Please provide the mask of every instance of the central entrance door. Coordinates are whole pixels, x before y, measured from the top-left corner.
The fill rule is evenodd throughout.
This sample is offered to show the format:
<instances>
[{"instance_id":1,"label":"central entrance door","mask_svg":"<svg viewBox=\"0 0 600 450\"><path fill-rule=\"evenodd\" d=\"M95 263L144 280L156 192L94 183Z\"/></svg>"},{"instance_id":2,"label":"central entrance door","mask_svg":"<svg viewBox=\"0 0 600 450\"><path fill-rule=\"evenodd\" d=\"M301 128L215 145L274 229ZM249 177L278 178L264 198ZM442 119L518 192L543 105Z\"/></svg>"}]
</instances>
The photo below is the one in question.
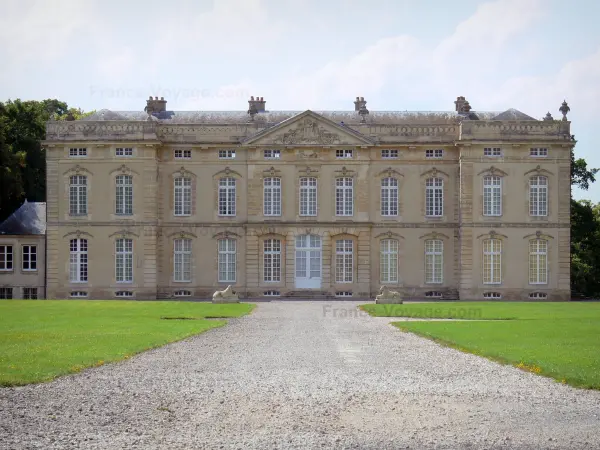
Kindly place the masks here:
<instances>
[{"instance_id":1,"label":"central entrance door","mask_svg":"<svg viewBox=\"0 0 600 450\"><path fill-rule=\"evenodd\" d=\"M321 286L321 265L322 245L320 236L314 235L301 235L296 237L295 264L296 262L295 273L295 287L303 289L319 289Z\"/></svg>"}]
</instances>

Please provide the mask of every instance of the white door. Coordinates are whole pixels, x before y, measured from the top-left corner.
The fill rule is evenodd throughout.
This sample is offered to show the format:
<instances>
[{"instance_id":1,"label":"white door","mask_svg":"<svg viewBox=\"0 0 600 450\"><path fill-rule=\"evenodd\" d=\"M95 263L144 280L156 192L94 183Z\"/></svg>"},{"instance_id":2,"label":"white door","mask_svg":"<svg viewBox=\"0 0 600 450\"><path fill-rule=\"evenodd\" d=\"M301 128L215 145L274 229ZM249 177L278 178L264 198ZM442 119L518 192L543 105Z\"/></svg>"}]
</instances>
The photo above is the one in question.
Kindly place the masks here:
<instances>
[{"instance_id":1,"label":"white door","mask_svg":"<svg viewBox=\"0 0 600 450\"><path fill-rule=\"evenodd\" d=\"M295 259L296 263L295 274L295 284L296 288L307 289L317 289L321 287L321 237L314 235L302 235L296 237L296 254Z\"/></svg>"}]
</instances>

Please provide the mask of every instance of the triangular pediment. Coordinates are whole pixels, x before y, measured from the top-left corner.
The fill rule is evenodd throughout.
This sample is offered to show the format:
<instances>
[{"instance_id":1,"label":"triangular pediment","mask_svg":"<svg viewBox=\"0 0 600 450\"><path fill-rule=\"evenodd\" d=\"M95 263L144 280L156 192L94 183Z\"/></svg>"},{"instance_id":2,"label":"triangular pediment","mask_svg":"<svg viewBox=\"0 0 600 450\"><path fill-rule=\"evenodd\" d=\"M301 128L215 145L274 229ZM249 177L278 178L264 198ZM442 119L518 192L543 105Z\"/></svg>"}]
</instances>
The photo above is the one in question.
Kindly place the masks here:
<instances>
[{"instance_id":1,"label":"triangular pediment","mask_svg":"<svg viewBox=\"0 0 600 450\"><path fill-rule=\"evenodd\" d=\"M241 145L261 145L272 146L276 145L295 146L338 145L363 146L375 144L372 139L354 130L330 120L314 112L308 110L247 138Z\"/></svg>"}]
</instances>

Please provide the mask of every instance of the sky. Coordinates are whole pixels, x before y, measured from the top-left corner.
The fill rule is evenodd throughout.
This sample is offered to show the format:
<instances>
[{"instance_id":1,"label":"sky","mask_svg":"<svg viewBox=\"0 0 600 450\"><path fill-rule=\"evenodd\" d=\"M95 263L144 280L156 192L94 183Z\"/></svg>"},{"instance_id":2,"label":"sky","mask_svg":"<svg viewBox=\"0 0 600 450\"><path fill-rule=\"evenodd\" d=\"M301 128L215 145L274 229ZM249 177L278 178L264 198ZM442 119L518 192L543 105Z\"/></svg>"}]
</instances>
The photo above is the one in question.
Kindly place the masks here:
<instances>
[{"instance_id":1,"label":"sky","mask_svg":"<svg viewBox=\"0 0 600 450\"><path fill-rule=\"evenodd\" d=\"M364 96L369 110L453 111L456 96L465 96L475 111L502 111L512 107L540 119L548 112L559 119L562 100L569 102L573 133L577 139L576 156L585 158L589 166L600 167L600 156L593 145L600 107L600 0L495 0L491 1L387 0L178 0L166 1L60 0L2 0L0 19L0 100L57 98L81 109L143 110L148 95L164 96L169 110L247 110L250 95L265 97L268 110L353 110L355 96ZM574 190L574 196L600 202L600 179L586 191Z\"/></svg>"}]
</instances>

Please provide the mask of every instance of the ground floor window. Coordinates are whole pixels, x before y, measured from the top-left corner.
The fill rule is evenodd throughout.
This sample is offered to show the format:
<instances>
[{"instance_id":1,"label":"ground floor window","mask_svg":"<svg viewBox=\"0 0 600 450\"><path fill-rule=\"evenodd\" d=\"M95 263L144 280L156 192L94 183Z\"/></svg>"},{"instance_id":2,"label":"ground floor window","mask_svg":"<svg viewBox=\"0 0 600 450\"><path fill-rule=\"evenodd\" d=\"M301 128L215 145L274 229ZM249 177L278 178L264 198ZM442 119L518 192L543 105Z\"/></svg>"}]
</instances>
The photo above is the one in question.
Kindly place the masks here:
<instances>
[{"instance_id":1,"label":"ground floor window","mask_svg":"<svg viewBox=\"0 0 600 450\"><path fill-rule=\"evenodd\" d=\"M25 287L24 289L23 287L23 299L38 299L38 289L36 288L29 288Z\"/></svg>"},{"instance_id":2,"label":"ground floor window","mask_svg":"<svg viewBox=\"0 0 600 450\"><path fill-rule=\"evenodd\" d=\"M2 287L4 288L0 288L0 299L13 299L13 290L12 288Z\"/></svg>"}]
</instances>

